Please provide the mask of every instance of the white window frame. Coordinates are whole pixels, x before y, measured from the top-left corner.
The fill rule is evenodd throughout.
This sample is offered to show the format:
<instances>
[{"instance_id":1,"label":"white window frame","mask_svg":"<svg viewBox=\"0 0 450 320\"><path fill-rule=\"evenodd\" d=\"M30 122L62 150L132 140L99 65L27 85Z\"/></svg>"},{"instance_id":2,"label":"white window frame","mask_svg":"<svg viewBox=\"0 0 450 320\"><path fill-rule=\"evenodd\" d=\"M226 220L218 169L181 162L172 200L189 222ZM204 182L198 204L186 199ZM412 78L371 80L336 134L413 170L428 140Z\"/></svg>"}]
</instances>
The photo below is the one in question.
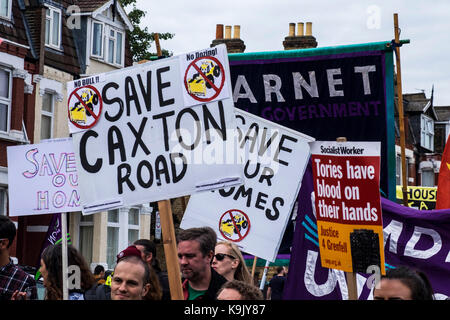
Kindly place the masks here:
<instances>
[{"instance_id":1,"label":"white window frame","mask_svg":"<svg viewBox=\"0 0 450 320\"><path fill-rule=\"evenodd\" d=\"M135 230L140 231L141 217L140 218L141 212L141 208L136 206L137 207L127 207L108 211L108 216L110 211L114 211L117 210L118 214L118 222L111 222L108 220L107 224L107 228L111 227L114 228L118 228L118 238L117 249L118 251L114 254L117 254L126 248L130 245L128 237L128 230ZM137 225L129 224L129 219L130 209L138 209L139 224ZM108 243L108 238L107 241L107 251L109 250ZM113 268L115 266L108 265L109 268Z\"/></svg>"},{"instance_id":2,"label":"white window frame","mask_svg":"<svg viewBox=\"0 0 450 320\"><path fill-rule=\"evenodd\" d=\"M125 54L125 32L111 26L108 26L105 31L105 39L106 37L105 46L105 52L104 61L108 63L109 64L116 66L124 66ZM117 33L120 33L122 35L121 48L121 63L116 63L117 57ZM109 49L109 44L110 40L112 40L114 44L113 46L114 50L113 55L113 60L114 61L110 62L109 57L110 54ZM115 36L111 36L111 31L113 31Z\"/></svg>"},{"instance_id":3,"label":"white window frame","mask_svg":"<svg viewBox=\"0 0 450 320\"><path fill-rule=\"evenodd\" d=\"M97 58L103 59L105 51L105 23L98 21L92 20L91 26L92 30L91 31L91 56ZM101 50L100 55L96 55L93 51L94 47L94 30L95 24L97 24L101 25L102 29L101 40Z\"/></svg>"},{"instance_id":4,"label":"white window frame","mask_svg":"<svg viewBox=\"0 0 450 320\"><path fill-rule=\"evenodd\" d=\"M421 133L421 143L420 143L422 147L432 151L434 151L434 123L433 119L423 114L421 116L421 123L420 127ZM431 132L428 128L428 124L431 123L432 127ZM431 139L431 145L428 144Z\"/></svg>"},{"instance_id":5,"label":"white window frame","mask_svg":"<svg viewBox=\"0 0 450 320\"><path fill-rule=\"evenodd\" d=\"M0 216L2 215L6 215L7 213L7 205L6 207L7 201L7 189L3 187L0 187Z\"/></svg>"},{"instance_id":6,"label":"white window frame","mask_svg":"<svg viewBox=\"0 0 450 320\"><path fill-rule=\"evenodd\" d=\"M8 6L7 7L7 11L6 15L0 15L0 18L10 20L12 19L12 0L0 0L0 2L7 2Z\"/></svg>"},{"instance_id":7,"label":"white window frame","mask_svg":"<svg viewBox=\"0 0 450 320\"><path fill-rule=\"evenodd\" d=\"M139 231L138 232L138 238L139 240L139 235L141 219L140 217L141 213L141 211L139 207L130 207L128 211L128 217L127 230L128 228L127 235L127 239L128 245L131 245L130 240L128 236L128 232L131 230ZM133 208L134 209L138 210L137 215L138 219L138 223L137 225L129 223L129 218L130 212Z\"/></svg>"},{"instance_id":8,"label":"white window frame","mask_svg":"<svg viewBox=\"0 0 450 320\"><path fill-rule=\"evenodd\" d=\"M433 169L434 168L425 168L427 169L422 169L420 173L421 175L421 186L426 187L432 187L436 186L436 182L435 173ZM424 174L431 175L432 183L432 185L424 184Z\"/></svg>"},{"instance_id":9,"label":"white window frame","mask_svg":"<svg viewBox=\"0 0 450 320\"><path fill-rule=\"evenodd\" d=\"M0 132L3 132L8 133L10 130L11 114L12 94L12 85L13 87L12 80L12 70L8 68L0 66L0 69L5 71L9 73L9 80L8 97L0 97L0 103L3 104L7 105L7 116L6 131L4 131L0 130Z\"/></svg>"},{"instance_id":10,"label":"white window frame","mask_svg":"<svg viewBox=\"0 0 450 320\"><path fill-rule=\"evenodd\" d=\"M43 95L42 97L41 116L41 134L40 138L42 141L42 118L43 116L51 118L50 119L50 137L44 139L52 139L54 135L53 128L54 123L55 103L55 94L54 94L51 92L45 91L44 95L46 94L50 95L51 99L50 98L51 104L51 112L43 110Z\"/></svg>"},{"instance_id":11,"label":"white window frame","mask_svg":"<svg viewBox=\"0 0 450 320\"><path fill-rule=\"evenodd\" d=\"M58 8L45 4L46 10L47 8L50 12L50 17L47 16L47 10L46 12L45 21L49 20L50 21L49 26L49 37L48 42L50 43L45 42L45 46L59 50L61 50L62 32L62 10ZM59 14L58 29L58 43L56 44L53 43L53 24L55 23L53 17L53 12L57 12ZM45 22L45 26L47 25Z\"/></svg>"},{"instance_id":12,"label":"white window frame","mask_svg":"<svg viewBox=\"0 0 450 320\"><path fill-rule=\"evenodd\" d=\"M83 214L80 213L79 216L79 220L78 227L79 225L78 232L79 236L78 243L78 248L80 251L81 253L81 239L82 239L81 235L82 227L90 227L94 228L94 216L92 215L88 215L84 217L92 217L92 221L82 221ZM93 248L91 248L91 253L93 256ZM87 261L89 265L92 261ZM94 241L94 239L92 239L92 244ZM86 256L85 258L87 260L88 260Z\"/></svg>"}]
</instances>

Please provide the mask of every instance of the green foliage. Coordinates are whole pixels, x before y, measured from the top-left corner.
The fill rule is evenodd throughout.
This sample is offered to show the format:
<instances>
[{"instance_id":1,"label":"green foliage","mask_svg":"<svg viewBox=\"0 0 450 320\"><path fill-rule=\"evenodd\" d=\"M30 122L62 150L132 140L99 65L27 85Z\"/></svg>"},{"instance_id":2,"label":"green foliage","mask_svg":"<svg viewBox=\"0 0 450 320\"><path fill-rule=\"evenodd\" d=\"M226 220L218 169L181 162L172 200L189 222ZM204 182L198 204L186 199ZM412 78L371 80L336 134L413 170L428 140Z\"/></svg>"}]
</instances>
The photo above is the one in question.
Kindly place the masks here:
<instances>
[{"instance_id":1,"label":"green foliage","mask_svg":"<svg viewBox=\"0 0 450 320\"><path fill-rule=\"evenodd\" d=\"M156 56L156 45L153 53L149 51L155 39L154 38L155 33L150 33L147 27L143 28L139 26L141 19L145 16L146 12L137 8L136 5L136 0L119 0L123 8L125 8L132 5L132 9L128 12L128 16L134 28L133 32L128 32L131 50L134 61L146 60L150 60L152 56ZM159 33L159 40L168 40L173 38L175 34L169 33ZM161 49L163 55L168 56L173 54L164 49Z\"/></svg>"}]
</instances>

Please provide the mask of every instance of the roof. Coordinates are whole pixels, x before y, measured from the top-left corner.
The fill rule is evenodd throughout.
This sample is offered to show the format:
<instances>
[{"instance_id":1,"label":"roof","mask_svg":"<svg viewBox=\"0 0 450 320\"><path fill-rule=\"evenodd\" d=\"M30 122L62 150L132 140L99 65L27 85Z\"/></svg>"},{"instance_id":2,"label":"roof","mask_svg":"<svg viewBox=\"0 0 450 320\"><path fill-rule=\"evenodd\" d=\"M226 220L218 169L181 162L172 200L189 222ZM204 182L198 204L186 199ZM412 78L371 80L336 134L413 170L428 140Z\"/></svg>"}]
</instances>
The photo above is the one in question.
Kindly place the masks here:
<instances>
[{"instance_id":1,"label":"roof","mask_svg":"<svg viewBox=\"0 0 450 320\"><path fill-rule=\"evenodd\" d=\"M18 5L17 1L12 1L12 15L11 20L1 19L0 17L0 38L16 43L23 46L29 47L29 44L26 32L26 28L22 14Z\"/></svg>"},{"instance_id":2,"label":"roof","mask_svg":"<svg viewBox=\"0 0 450 320\"><path fill-rule=\"evenodd\" d=\"M78 0L76 4L80 7L80 11L83 13L89 12L93 12L107 3L111 1L109 0Z\"/></svg>"},{"instance_id":3,"label":"roof","mask_svg":"<svg viewBox=\"0 0 450 320\"><path fill-rule=\"evenodd\" d=\"M90 15L95 18L99 14L100 14L114 4L115 0L78 0L76 4L80 7L80 15ZM126 13L119 1L116 1L116 9L118 14L121 18L129 31L133 31L133 26Z\"/></svg>"},{"instance_id":4,"label":"roof","mask_svg":"<svg viewBox=\"0 0 450 320\"><path fill-rule=\"evenodd\" d=\"M423 93L417 93L403 94L404 108L406 113L407 112L424 112L431 102L431 100L426 98L425 93L421 92Z\"/></svg>"},{"instance_id":5,"label":"roof","mask_svg":"<svg viewBox=\"0 0 450 320\"><path fill-rule=\"evenodd\" d=\"M436 112L438 121L450 121L450 106L434 106L435 112Z\"/></svg>"},{"instance_id":6,"label":"roof","mask_svg":"<svg viewBox=\"0 0 450 320\"><path fill-rule=\"evenodd\" d=\"M67 19L62 19L61 38L61 50L55 50L47 47L44 43L44 39L41 35L41 29L46 27L42 22L42 14L46 14L43 10L43 3L29 1L30 4L25 6L24 14L28 25L31 42L34 51L38 56L42 53L44 53L44 64L75 76L80 74L80 66L73 38L72 33L67 24ZM60 9L66 9L72 4L72 0L53 0L52 5Z\"/></svg>"}]
</instances>

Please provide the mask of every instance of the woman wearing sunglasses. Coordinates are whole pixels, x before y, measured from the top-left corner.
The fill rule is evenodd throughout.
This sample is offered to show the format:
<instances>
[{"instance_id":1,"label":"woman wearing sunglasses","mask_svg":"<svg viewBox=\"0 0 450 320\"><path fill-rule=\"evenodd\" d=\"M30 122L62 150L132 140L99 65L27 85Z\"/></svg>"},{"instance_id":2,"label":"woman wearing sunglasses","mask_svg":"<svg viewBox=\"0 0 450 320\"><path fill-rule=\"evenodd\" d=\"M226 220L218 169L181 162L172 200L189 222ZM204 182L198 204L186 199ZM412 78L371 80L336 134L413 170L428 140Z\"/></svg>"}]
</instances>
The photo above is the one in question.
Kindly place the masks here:
<instances>
[{"instance_id":1,"label":"woman wearing sunglasses","mask_svg":"<svg viewBox=\"0 0 450 320\"><path fill-rule=\"evenodd\" d=\"M240 250L239 249L236 244L227 241L217 242L215 249L215 253L214 257L212 261L212 268L224 277L229 281L234 280L239 280L253 285L253 281L249 272L245 264L245 261Z\"/></svg>"}]
</instances>

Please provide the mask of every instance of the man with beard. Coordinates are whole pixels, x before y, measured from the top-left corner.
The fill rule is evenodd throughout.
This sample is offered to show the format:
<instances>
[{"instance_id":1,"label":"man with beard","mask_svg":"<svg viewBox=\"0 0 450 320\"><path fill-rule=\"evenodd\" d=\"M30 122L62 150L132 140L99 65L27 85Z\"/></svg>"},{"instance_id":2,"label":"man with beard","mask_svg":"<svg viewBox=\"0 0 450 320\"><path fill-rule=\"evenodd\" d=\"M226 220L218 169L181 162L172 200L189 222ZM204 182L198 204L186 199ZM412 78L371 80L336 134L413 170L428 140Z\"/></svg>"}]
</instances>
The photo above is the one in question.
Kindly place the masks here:
<instances>
[{"instance_id":1,"label":"man with beard","mask_svg":"<svg viewBox=\"0 0 450 320\"><path fill-rule=\"evenodd\" d=\"M180 231L177 238L177 244L178 256L183 279L183 292L185 300L215 300L219 289L226 282L225 278L218 274L215 270L211 268L211 263L214 253L217 237L214 230L208 227L192 228Z\"/></svg>"}]
</instances>

